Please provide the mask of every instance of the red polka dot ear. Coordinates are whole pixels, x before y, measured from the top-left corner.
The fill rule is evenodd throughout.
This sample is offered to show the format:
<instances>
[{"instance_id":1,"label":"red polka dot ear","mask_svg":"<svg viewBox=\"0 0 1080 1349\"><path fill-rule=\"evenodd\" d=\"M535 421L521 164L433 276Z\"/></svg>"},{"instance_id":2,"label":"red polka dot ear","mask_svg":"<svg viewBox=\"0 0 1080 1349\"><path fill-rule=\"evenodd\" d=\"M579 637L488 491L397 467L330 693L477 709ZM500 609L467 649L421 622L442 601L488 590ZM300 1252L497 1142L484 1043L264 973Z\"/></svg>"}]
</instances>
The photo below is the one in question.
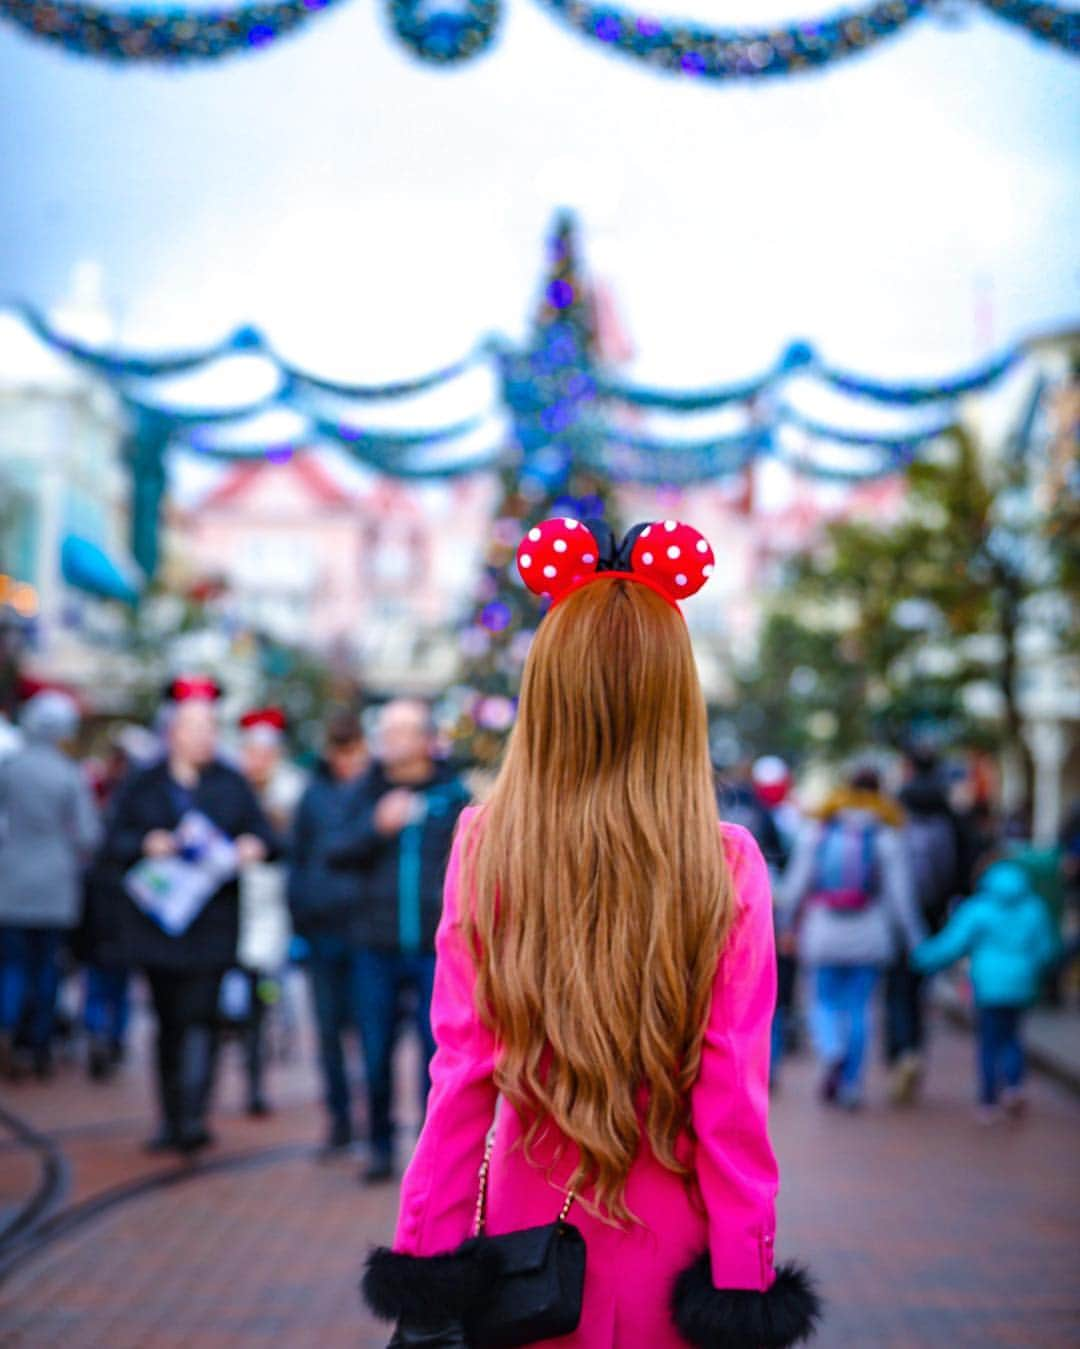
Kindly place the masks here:
<instances>
[{"instance_id":1,"label":"red polka dot ear","mask_svg":"<svg viewBox=\"0 0 1080 1349\"><path fill-rule=\"evenodd\" d=\"M681 601L700 590L714 570L715 560L713 551L707 540L692 526L669 520L649 524L636 539L631 555L631 565L634 572L652 580L676 601Z\"/></svg>"},{"instance_id":2,"label":"red polka dot ear","mask_svg":"<svg viewBox=\"0 0 1080 1349\"><path fill-rule=\"evenodd\" d=\"M599 558L599 544L587 526L572 518L553 518L544 521L528 531L518 547L517 562L519 572L526 586L540 596L557 599L578 580L596 571Z\"/></svg>"}]
</instances>

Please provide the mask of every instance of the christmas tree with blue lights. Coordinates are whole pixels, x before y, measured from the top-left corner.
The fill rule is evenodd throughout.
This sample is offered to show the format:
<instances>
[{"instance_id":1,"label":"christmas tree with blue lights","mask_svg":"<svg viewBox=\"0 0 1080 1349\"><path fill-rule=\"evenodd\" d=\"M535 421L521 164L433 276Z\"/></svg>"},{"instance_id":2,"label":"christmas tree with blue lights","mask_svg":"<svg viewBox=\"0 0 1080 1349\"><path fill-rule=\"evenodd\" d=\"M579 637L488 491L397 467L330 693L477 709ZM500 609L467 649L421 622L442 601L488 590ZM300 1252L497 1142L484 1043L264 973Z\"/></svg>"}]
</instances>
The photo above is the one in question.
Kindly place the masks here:
<instances>
[{"instance_id":1,"label":"christmas tree with blue lights","mask_svg":"<svg viewBox=\"0 0 1080 1349\"><path fill-rule=\"evenodd\" d=\"M548 265L528 344L523 350L505 349L499 355L504 396L513 418L513 444L508 466L501 473L501 487L472 616L460 635L464 666L454 741L460 759L487 768L496 763L514 718L521 671L542 611L540 601L520 584L515 561L517 545L528 527L555 514L587 521L603 517L615 527L611 481L602 467L603 423L594 373L600 356L595 307L581 264L575 219L568 212L558 215L548 245Z\"/></svg>"}]
</instances>

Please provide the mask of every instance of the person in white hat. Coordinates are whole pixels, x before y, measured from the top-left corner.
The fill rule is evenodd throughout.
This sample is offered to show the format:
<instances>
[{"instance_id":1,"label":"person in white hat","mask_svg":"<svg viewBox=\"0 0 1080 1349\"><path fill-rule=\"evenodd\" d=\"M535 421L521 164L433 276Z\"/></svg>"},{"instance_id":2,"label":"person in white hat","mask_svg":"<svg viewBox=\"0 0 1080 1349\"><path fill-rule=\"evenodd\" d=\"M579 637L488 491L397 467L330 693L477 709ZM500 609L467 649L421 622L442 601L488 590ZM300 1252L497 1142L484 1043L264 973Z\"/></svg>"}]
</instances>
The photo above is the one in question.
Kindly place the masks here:
<instances>
[{"instance_id":1,"label":"person in white hat","mask_svg":"<svg viewBox=\"0 0 1080 1349\"><path fill-rule=\"evenodd\" d=\"M26 743L0 763L0 1071L17 1071L13 1042L27 1009L31 1008L29 1036L34 1069L40 1076L48 1076L59 976L59 957L65 937L78 924L82 904L81 873L100 839L100 825L87 781L60 746L73 738L79 727L79 709L69 694L48 690L35 694L26 705L20 724Z\"/></svg>"}]
</instances>

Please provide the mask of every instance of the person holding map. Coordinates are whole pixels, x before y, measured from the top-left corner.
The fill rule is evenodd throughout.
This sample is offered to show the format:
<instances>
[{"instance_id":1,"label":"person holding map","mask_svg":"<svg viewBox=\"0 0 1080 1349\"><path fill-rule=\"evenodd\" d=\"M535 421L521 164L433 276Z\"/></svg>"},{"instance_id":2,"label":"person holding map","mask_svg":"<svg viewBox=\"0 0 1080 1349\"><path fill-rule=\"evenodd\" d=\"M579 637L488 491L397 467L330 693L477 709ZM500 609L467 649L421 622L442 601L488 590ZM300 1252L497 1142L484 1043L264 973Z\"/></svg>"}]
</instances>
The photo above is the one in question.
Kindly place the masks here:
<instances>
[{"instance_id":1,"label":"person holding map","mask_svg":"<svg viewBox=\"0 0 1080 1349\"><path fill-rule=\"evenodd\" d=\"M213 680L180 677L170 684L164 726L165 754L161 761L130 777L117 796L105 844L106 859L122 873L126 900L119 915L128 963L145 971L158 1021L157 1072L161 1128L148 1147L194 1154L213 1142L205 1123L216 1061L218 998L223 972L235 963L238 931L238 874L241 868L267 859L275 850L274 833L244 776L217 758L218 727L214 704L221 692Z\"/></svg>"}]
</instances>

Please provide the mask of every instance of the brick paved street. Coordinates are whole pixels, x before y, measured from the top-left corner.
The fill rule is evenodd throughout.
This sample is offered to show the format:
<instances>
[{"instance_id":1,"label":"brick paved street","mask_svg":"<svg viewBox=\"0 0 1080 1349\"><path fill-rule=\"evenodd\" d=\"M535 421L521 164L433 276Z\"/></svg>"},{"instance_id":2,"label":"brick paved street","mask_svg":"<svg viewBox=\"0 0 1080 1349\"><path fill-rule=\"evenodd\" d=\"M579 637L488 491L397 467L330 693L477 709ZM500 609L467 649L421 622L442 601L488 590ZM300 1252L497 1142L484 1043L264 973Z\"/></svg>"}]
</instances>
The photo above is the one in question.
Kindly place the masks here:
<instances>
[{"instance_id":1,"label":"brick paved street","mask_svg":"<svg viewBox=\"0 0 1080 1349\"><path fill-rule=\"evenodd\" d=\"M113 1084L92 1087L70 1066L53 1084L4 1086L4 1105L61 1145L68 1179L57 1209L23 1244L0 1289L0 1341L4 1346L126 1349L234 1346L383 1346L388 1336L360 1312L355 1287L364 1249L390 1234L396 1195L365 1191L354 1181L358 1158L320 1167L309 1156L322 1128L313 1073L306 1063L280 1068L275 1086L280 1108L272 1120L253 1122L239 1115L236 1051L230 1053L217 1122L221 1141L211 1161L194 1169L147 1158L137 1148L151 1121L143 1064L133 1062ZM970 1044L958 1030L940 1027L926 1104L916 1113L896 1113L877 1103L859 1118L824 1113L814 1102L812 1070L803 1062L789 1070L774 1109L774 1134L784 1168L780 1252L812 1261L829 1299L829 1317L818 1343L825 1349L917 1349L921 1346L1036 1346L1047 1349L1080 1344L1080 1172L1076 1150L1080 1102L1049 1082L1035 1082L1033 1115L1023 1124L980 1131L970 1119ZM26 1148L5 1135L0 1147L0 1224L11 1218L37 1181ZM175 1183L146 1187L152 1176Z\"/></svg>"}]
</instances>

